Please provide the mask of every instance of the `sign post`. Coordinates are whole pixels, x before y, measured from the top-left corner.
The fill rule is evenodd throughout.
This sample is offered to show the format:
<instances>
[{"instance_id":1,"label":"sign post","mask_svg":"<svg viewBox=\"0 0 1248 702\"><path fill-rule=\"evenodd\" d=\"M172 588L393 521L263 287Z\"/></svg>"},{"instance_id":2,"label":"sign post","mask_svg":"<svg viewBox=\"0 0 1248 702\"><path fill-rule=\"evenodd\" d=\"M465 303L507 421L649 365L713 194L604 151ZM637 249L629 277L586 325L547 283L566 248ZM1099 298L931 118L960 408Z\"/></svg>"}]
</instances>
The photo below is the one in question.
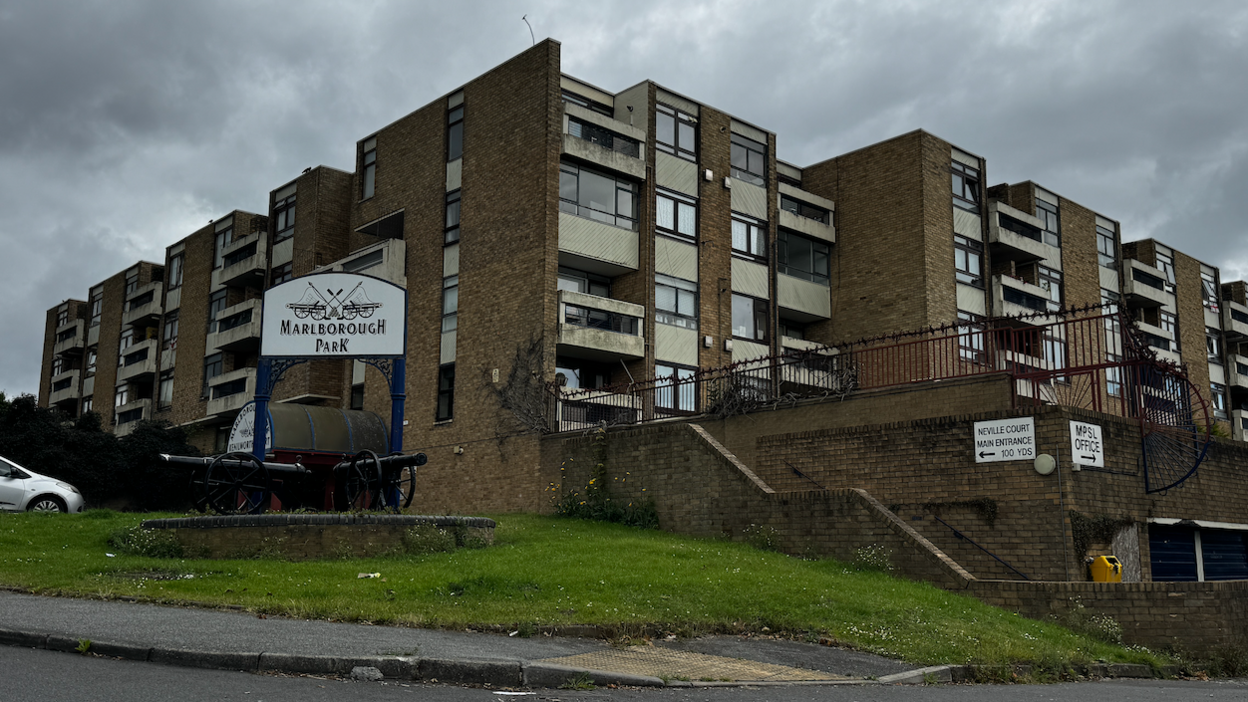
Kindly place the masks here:
<instances>
[{"instance_id":1,"label":"sign post","mask_svg":"<svg viewBox=\"0 0 1248 702\"><path fill-rule=\"evenodd\" d=\"M271 288L263 294L260 359L258 363L254 412L253 455L264 461L267 429L267 406L276 384L290 367L316 359L355 359L376 367L387 378L392 399L389 447L395 453L402 451L402 433L405 397L405 360L407 307L406 290L393 283L367 275L347 273L319 273L296 278Z\"/></svg>"},{"instance_id":2,"label":"sign post","mask_svg":"<svg viewBox=\"0 0 1248 702\"><path fill-rule=\"evenodd\" d=\"M980 463L1021 460L1033 460L1036 456L1036 448L1034 418L1029 416L1009 419L974 422L973 434L975 462Z\"/></svg>"}]
</instances>

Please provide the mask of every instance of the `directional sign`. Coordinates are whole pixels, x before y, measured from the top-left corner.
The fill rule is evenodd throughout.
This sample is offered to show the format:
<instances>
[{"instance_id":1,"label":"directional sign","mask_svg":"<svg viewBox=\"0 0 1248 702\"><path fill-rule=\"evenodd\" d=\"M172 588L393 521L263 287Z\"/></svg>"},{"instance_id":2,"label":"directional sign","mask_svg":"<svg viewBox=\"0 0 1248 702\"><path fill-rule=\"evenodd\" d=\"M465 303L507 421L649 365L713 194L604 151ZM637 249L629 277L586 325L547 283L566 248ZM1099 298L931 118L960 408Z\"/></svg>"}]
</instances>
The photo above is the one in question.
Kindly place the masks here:
<instances>
[{"instance_id":1,"label":"directional sign","mask_svg":"<svg viewBox=\"0 0 1248 702\"><path fill-rule=\"evenodd\" d=\"M1102 438L1102 428L1098 425L1080 422L1070 421L1071 461L1080 465L1104 468L1104 446Z\"/></svg>"},{"instance_id":2,"label":"directional sign","mask_svg":"<svg viewBox=\"0 0 1248 702\"><path fill-rule=\"evenodd\" d=\"M1033 416L1008 419L975 422L973 431L975 462L980 463L1019 460L1033 460L1036 455L1035 428Z\"/></svg>"}]
</instances>

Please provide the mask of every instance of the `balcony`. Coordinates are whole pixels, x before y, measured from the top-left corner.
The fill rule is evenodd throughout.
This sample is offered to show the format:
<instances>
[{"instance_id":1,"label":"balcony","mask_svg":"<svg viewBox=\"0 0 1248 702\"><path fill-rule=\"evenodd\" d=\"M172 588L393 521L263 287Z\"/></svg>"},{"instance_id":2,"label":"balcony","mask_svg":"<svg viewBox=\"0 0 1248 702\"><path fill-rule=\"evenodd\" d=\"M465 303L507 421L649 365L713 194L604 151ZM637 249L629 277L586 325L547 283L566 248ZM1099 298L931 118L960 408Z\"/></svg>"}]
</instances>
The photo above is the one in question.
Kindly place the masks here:
<instances>
[{"instance_id":1,"label":"balcony","mask_svg":"<svg viewBox=\"0 0 1248 702\"><path fill-rule=\"evenodd\" d=\"M407 284L406 272L406 245L403 239L384 239L386 240L359 249L340 260L317 269L313 272L337 272L360 273L383 279L405 288Z\"/></svg>"},{"instance_id":2,"label":"balcony","mask_svg":"<svg viewBox=\"0 0 1248 702\"><path fill-rule=\"evenodd\" d=\"M256 368L249 367L239 369L219 375L209 381L209 396L206 413L209 416L217 416L236 412L255 397Z\"/></svg>"},{"instance_id":3,"label":"balcony","mask_svg":"<svg viewBox=\"0 0 1248 702\"><path fill-rule=\"evenodd\" d=\"M647 132L574 104L564 103L563 136L562 153L634 178L638 180L646 180L646 164L643 158Z\"/></svg>"},{"instance_id":4,"label":"balcony","mask_svg":"<svg viewBox=\"0 0 1248 702\"><path fill-rule=\"evenodd\" d=\"M561 211L559 215L559 263L563 265L610 277L638 270L640 265L639 244L639 232L592 219Z\"/></svg>"},{"instance_id":5,"label":"balcony","mask_svg":"<svg viewBox=\"0 0 1248 702\"><path fill-rule=\"evenodd\" d=\"M215 280L223 285L235 287L262 287L267 267L267 232L256 232L244 237L239 238L226 245L222 252L223 265L219 271L214 271Z\"/></svg>"},{"instance_id":6,"label":"balcony","mask_svg":"<svg viewBox=\"0 0 1248 702\"><path fill-rule=\"evenodd\" d=\"M1232 435L1235 441L1248 441L1248 410L1233 410L1231 413Z\"/></svg>"},{"instance_id":7,"label":"balcony","mask_svg":"<svg viewBox=\"0 0 1248 702\"><path fill-rule=\"evenodd\" d=\"M1228 364L1226 370L1226 384L1231 387L1238 387L1242 389L1248 390L1248 357L1237 354L1228 354Z\"/></svg>"},{"instance_id":8,"label":"balcony","mask_svg":"<svg viewBox=\"0 0 1248 702\"><path fill-rule=\"evenodd\" d=\"M568 388L559 388L559 397L556 408L557 424L555 431L578 431L597 427L604 421L609 424L626 423L636 423L642 416L642 399L640 395L627 395L595 390Z\"/></svg>"},{"instance_id":9,"label":"balcony","mask_svg":"<svg viewBox=\"0 0 1248 702\"><path fill-rule=\"evenodd\" d=\"M1039 219L1022 211L1015 209L997 201L991 201L988 207L989 218L988 239L991 254L994 261L1008 260L1024 264L1046 259L1056 260L1059 253L1059 249L1043 244L1042 237L1043 226Z\"/></svg>"},{"instance_id":10,"label":"balcony","mask_svg":"<svg viewBox=\"0 0 1248 702\"><path fill-rule=\"evenodd\" d=\"M138 421L152 419L152 399L139 399L115 408L114 413L114 435L119 437L127 435L133 431Z\"/></svg>"},{"instance_id":11,"label":"balcony","mask_svg":"<svg viewBox=\"0 0 1248 702\"><path fill-rule=\"evenodd\" d=\"M60 354L74 352L80 352L86 347L85 320L77 319L57 328L53 353Z\"/></svg>"},{"instance_id":12,"label":"balcony","mask_svg":"<svg viewBox=\"0 0 1248 702\"><path fill-rule=\"evenodd\" d=\"M645 313L644 306L567 290L559 292L558 316L560 354L595 360L612 361L620 359L639 359L645 357L645 346L642 329Z\"/></svg>"},{"instance_id":13,"label":"balcony","mask_svg":"<svg viewBox=\"0 0 1248 702\"><path fill-rule=\"evenodd\" d=\"M121 359L121 365L118 369L116 379L117 384L138 380L143 380L147 376L154 376L156 372L158 352L158 340L150 339L132 345L125 350Z\"/></svg>"},{"instance_id":14,"label":"balcony","mask_svg":"<svg viewBox=\"0 0 1248 702\"><path fill-rule=\"evenodd\" d=\"M1237 343L1244 340L1248 340L1248 307L1233 301L1224 300L1221 312L1222 328L1228 342Z\"/></svg>"},{"instance_id":15,"label":"balcony","mask_svg":"<svg viewBox=\"0 0 1248 702\"><path fill-rule=\"evenodd\" d=\"M122 321L125 326L142 326L153 325L163 312L162 300L163 282L154 281L138 288L132 293L126 297L125 309Z\"/></svg>"},{"instance_id":16,"label":"balcony","mask_svg":"<svg viewBox=\"0 0 1248 702\"><path fill-rule=\"evenodd\" d=\"M993 306L999 316L1012 317L1055 311L1057 303L1051 301L1047 290L1019 279L1003 275L993 275L992 280L992 300ZM1015 321L1026 326L1036 326L1049 323L1054 320L1049 316L1037 316Z\"/></svg>"},{"instance_id":17,"label":"balcony","mask_svg":"<svg viewBox=\"0 0 1248 702\"><path fill-rule=\"evenodd\" d=\"M785 312L786 316L802 322L808 322L831 319L831 299L829 286L785 274L776 275L778 304Z\"/></svg>"},{"instance_id":18,"label":"balcony","mask_svg":"<svg viewBox=\"0 0 1248 702\"><path fill-rule=\"evenodd\" d=\"M54 405L64 402L77 400L81 397L80 384L81 371L76 369L56 375L51 378L49 405Z\"/></svg>"},{"instance_id":19,"label":"balcony","mask_svg":"<svg viewBox=\"0 0 1248 702\"><path fill-rule=\"evenodd\" d=\"M782 204L786 197L800 201L797 213L781 206L779 212L779 226L819 240L834 244L836 240L836 230L831 218L836 206L833 201L802 190L786 183L779 183L777 197ZM804 217L803 212L810 209L802 205L808 204L827 211L826 221L808 215Z\"/></svg>"},{"instance_id":20,"label":"balcony","mask_svg":"<svg viewBox=\"0 0 1248 702\"><path fill-rule=\"evenodd\" d=\"M1130 308L1147 308L1167 306L1173 309L1176 303L1174 294L1166 291L1166 275L1159 269L1134 259L1124 260L1126 274L1122 282L1124 300Z\"/></svg>"},{"instance_id":21,"label":"balcony","mask_svg":"<svg viewBox=\"0 0 1248 702\"><path fill-rule=\"evenodd\" d=\"M206 348L210 351L214 349L230 351L249 350L259 345L261 333L261 300L256 298L226 308L219 313L212 332L207 335Z\"/></svg>"}]
</instances>

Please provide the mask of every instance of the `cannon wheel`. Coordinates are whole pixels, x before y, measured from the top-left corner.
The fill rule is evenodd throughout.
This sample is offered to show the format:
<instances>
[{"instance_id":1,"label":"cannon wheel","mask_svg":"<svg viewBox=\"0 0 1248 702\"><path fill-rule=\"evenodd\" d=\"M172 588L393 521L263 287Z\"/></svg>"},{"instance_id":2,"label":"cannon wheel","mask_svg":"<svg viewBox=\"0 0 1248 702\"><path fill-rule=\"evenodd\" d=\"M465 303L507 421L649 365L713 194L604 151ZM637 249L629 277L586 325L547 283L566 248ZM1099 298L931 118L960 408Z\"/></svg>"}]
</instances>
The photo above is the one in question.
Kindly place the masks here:
<instances>
[{"instance_id":1,"label":"cannon wheel","mask_svg":"<svg viewBox=\"0 0 1248 702\"><path fill-rule=\"evenodd\" d=\"M410 506L414 497L416 474L416 466L405 466L398 473L393 483L393 487L397 490L397 504L393 506L393 510L397 513Z\"/></svg>"},{"instance_id":2,"label":"cannon wheel","mask_svg":"<svg viewBox=\"0 0 1248 702\"><path fill-rule=\"evenodd\" d=\"M270 501L271 483L268 470L260 460L248 453L236 452L217 456L207 469L204 481L206 500L220 514L245 514L262 512ZM226 460L243 462L247 464L237 466L228 464Z\"/></svg>"},{"instance_id":3,"label":"cannon wheel","mask_svg":"<svg viewBox=\"0 0 1248 702\"><path fill-rule=\"evenodd\" d=\"M355 454L347 468L344 477L344 488L349 511L362 511L377 508L384 504L381 492L381 472L380 463L376 454L368 449Z\"/></svg>"}]
</instances>

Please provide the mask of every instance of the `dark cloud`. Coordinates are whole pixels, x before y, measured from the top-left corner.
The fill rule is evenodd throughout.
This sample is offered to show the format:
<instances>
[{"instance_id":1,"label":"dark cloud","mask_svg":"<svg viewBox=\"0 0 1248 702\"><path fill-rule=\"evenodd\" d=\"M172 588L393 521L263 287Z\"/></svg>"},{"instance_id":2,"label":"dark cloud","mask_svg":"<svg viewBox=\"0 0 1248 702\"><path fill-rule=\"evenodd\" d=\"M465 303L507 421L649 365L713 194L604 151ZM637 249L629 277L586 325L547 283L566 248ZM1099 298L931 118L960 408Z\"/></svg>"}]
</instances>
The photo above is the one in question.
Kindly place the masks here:
<instances>
[{"instance_id":1,"label":"dark cloud","mask_svg":"<svg viewBox=\"0 0 1248 702\"><path fill-rule=\"evenodd\" d=\"M522 7L509 2L218 2L80 1L0 5L0 244L9 296L0 314L8 345L0 367L0 390L35 391L45 310L140 259L161 260L164 247L231 209L263 210L267 192L312 165L351 166L355 141L529 47L526 12L537 37L561 40L564 70L611 91L648 78L778 133L779 157L803 165L921 127L989 159L990 182L1033 180L1121 222L1126 239L1154 236L1223 269L1224 279L1248 275L1248 244L1236 205L1248 188L1248 90L1240 74L1248 61L1248 7L1238 2L996 3L838 2L532 2Z\"/></svg>"}]
</instances>

